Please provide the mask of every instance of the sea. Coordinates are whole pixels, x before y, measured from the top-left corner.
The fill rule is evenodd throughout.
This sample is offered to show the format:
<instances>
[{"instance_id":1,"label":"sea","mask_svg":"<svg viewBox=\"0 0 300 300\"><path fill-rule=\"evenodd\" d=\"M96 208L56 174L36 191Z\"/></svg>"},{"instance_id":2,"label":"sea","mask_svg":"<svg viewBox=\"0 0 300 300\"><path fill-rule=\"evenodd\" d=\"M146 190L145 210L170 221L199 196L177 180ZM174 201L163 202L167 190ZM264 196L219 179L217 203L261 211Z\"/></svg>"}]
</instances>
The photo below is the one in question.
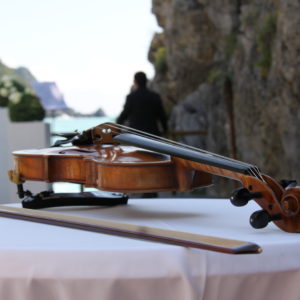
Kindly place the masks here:
<instances>
[{"instance_id":1,"label":"sea","mask_svg":"<svg viewBox=\"0 0 300 300\"><path fill-rule=\"evenodd\" d=\"M64 117L47 118L43 120L50 125L50 133L65 133L77 131L80 132L106 122L114 122L116 118L107 116L101 117L74 117L62 116ZM52 190L57 193L62 193L67 192L74 193L82 191L94 191L95 189L88 188L84 188L80 184L66 183L61 182L59 183L52 183ZM52 136L50 143L52 146L56 140L61 138Z\"/></svg>"},{"instance_id":2,"label":"sea","mask_svg":"<svg viewBox=\"0 0 300 300\"><path fill-rule=\"evenodd\" d=\"M50 124L50 129L51 133L62 133L78 131L82 131L106 122L114 122L116 118L112 117L105 116L103 117L76 117L62 116L64 117L47 118L43 121Z\"/></svg>"}]
</instances>

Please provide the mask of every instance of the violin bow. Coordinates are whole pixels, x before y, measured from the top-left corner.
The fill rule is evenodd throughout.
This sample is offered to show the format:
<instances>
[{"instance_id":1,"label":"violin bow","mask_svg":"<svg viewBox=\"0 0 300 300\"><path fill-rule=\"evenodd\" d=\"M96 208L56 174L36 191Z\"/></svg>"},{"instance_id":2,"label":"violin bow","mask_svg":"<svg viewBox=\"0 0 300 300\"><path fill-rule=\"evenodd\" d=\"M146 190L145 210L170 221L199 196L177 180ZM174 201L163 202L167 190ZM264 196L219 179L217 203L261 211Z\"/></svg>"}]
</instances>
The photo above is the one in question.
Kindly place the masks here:
<instances>
[{"instance_id":1,"label":"violin bow","mask_svg":"<svg viewBox=\"0 0 300 300\"><path fill-rule=\"evenodd\" d=\"M0 216L3 217L39 223L76 229L131 238L157 242L168 244L207 250L230 254L257 254L262 252L261 247L254 243L237 240L216 237L176 231L131 224L104 220L77 216L45 211L37 211L31 209L7 206L0 206Z\"/></svg>"},{"instance_id":2,"label":"violin bow","mask_svg":"<svg viewBox=\"0 0 300 300\"><path fill-rule=\"evenodd\" d=\"M107 143L116 144L126 144L170 155L177 164L189 169L205 172L214 175L225 177L239 181L243 187L235 191L232 195L230 201L237 206L242 206L248 203L249 200L254 199L262 209L252 214L250 218L250 224L255 228L262 228L272 221L281 229L288 232L300 232L300 187L289 186L285 189L274 179L260 172L256 166L190 146L179 143L124 126L112 123L105 123L90 129L90 133L95 144L103 144Z\"/></svg>"}]
</instances>

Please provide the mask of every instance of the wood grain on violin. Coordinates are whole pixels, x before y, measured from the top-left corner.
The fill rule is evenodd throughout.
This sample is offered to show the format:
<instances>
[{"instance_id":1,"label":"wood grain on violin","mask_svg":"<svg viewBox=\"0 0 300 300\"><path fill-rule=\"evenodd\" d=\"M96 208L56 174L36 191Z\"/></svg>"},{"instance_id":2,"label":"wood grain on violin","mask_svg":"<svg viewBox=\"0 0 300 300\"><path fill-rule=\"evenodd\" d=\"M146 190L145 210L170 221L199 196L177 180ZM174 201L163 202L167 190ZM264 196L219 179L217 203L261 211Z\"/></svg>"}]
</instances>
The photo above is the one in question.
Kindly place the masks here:
<instances>
[{"instance_id":1,"label":"wood grain on violin","mask_svg":"<svg viewBox=\"0 0 300 300\"><path fill-rule=\"evenodd\" d=\"M35 150L14 151L16 171L24 181L29 180L52 182L68 182L84 184L87 187L93 187L103 190L123 192L152 192L176 190L185 190L207 185L211 184L211 177L209 174L186 169L176 164L174 160L168 155L163 154L134 147L107 145L106 144L99 147L94 145L75 147L59 147Z\"/></svg>"},{"instance_id":2,"label":"wood grain on violin","mask_svg":"<svg viewBox=\"0 0 300 300\"><path fill-rule=\"evenodd\" d=\"M85 131L81 134L73 134L69 140L58 143L60 145L71 141L74 147L57 147L39 150L17 151L13 153L15 160L15 167L14 174L22 180L41 180L51 182L62 181L80 183L86 186L110 191L125 192L151 192L183 190L188 190L198 187L209 186L212 182L212 175L224 177L239 181L243 186L230 197L233 204L239 206L246 204L250 199L254 199L263 210L256 212L250 218L251 225L256 228L263 228L271 221L284 231L293 232L300 232L300 187L296 187L293 180L290 184L283 186L269 176L262 174L256 166L162 138L123 126L112 123L105 123Z\"/></svg>"}]
</instances>

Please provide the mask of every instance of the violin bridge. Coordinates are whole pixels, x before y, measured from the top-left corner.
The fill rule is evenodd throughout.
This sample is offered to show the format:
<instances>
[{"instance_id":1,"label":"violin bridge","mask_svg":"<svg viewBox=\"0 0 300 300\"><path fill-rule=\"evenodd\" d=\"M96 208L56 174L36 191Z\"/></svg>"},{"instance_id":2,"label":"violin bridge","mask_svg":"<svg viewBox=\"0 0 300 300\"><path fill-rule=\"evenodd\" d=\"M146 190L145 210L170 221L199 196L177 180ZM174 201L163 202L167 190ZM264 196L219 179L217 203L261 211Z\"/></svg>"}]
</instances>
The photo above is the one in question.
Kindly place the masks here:
<instances>
[{"instance_id":1,"label":"violin bridge","mask_svg":"<svg viewBox=\"0 0 300 300\"><path fill-rule=\"evenodd\" d=\"M114 141L114 136L120 132L116 132L116 128L112 127L111 124L107 123L105 123L92 129L92 133L93 141L95 144L118 144L120 143L115 140Z\"/></svg>"}]
</instances>

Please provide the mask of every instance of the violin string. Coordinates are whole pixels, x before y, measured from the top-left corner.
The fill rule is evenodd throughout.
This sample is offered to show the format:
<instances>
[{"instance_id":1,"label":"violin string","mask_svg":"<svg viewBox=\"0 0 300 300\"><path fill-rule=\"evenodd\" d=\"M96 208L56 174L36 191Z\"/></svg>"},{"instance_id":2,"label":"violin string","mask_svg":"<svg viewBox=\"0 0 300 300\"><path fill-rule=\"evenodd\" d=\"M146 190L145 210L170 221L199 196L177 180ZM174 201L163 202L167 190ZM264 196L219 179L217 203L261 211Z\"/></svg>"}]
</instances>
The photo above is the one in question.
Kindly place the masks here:
<instances>
[{"instance_id":1,"label":"violin string","mask_svg":"<svg viewBox=\"0 0 300 300\"><path fill-rule=\"evenodd\" d=\"M252 176L257 178L257 176L255 172L254 173L254 169L250 168L252 169L249 170Z\"/></svg>"},{"instance_id":2,"label":"violin string","mask_svg":"<svg viewBox=\"0 0 300 300\"><path fill-rule=\"evenodd\" d=\"M253 169L255 168L254 166L237 160L213 153L188 145L187 145L167 139L166 138L158 137L154 135L140 131L140 130L130 128L125 126L112 123L108 123L110 126L116 129L120 129L125 131L125 133L134 133L140 136L147 137L153 140L159 140L171 145L175 145L180 147L189 149L194 151L197 152L215 157L224 160L238 164L243 167L247 168L247 171L251 172L251 176L258 177ZM120 134L120 132L116 131L118 132L113 132L116 134Z\"/></svg>"},{"instance_id":3,"label":"violin string","mask_svg":"<svg viewBox=\"0 0 300 300\"><path fill-rule=\"evenodd\" d=\"M258 179L263 182L265 182L258 167L253 165L230 158L217 154L210 152L188 145L177 142L164 138L160 137L135 129L126 126L113 123L106 123L117 130L125 131L121 133L133 133L139 136L144 137L150 138L152 140L157 141L163 141L163 142L168 144L173 145L192 150L196 152L197 152L208 155L225 160L231 162L239 164L244 167L245 167L248 172L251 174L248 174ZM120 132L116 130L115 134L120 134Z\"/></svg>"},{"instance_id":4,"label":"violin string","mask_svg":"<svg viewBox=\"0 0 300 300\"><path fill-rule=\"evenodd\" d=\"M140 136L149 138L156 141L159 140L171 145L175 145L180 147L189 149L191 150L218 158L222 159L222 160L231 162L239 164L239 165L244 167L250 173L252 173L250 175L260 179L263 180L261 176L258 174L260 173L258 169L258 173L254 170L256 167L247 163L246 163L236 160L229 158L213 153L194 147L177 142L169 140L165 138L160 137L134 129L125 126L112 123L108 123L110 126L118 130L121 130L121 133L133 133ZM115 134L120 134L120 132L116 130Z\"/></svg>"},{"instance_id":5,"label":"violin string","mask_svg":"<svg viewBox=\"0 0 300 300\"><path fill-rule=\"evenodd\" d=\"M230 158L219 155L205 150L201 149L188 145L177 142L164 138L160 137L147 133L134 129L122 125L118 125L121 129L125 129L128 133L136 133L137 135L144 136L148 137L154 140L159 140L169 144L172 145L180 146L180 147L189 149L198 152L212 156L220 158L224 160L232 161L233 162L241 164L239 165L243 165L246 167L253 167L253 166L247 163L243 162ZM114 126L117 128L119 127ZM114 132L117 133L119 132Z\"/></svg>"},{"instance_id":6,"label":"violin string","mask_svg":"<svg viewBox=\"0 0 300 300\"><path fill-rule=\"evenodd\" d=\"M262 182L266 182L265 181L262 176L260 170L259 171L258 167L253 168L255 169L255 173L257 174L258 180L259 178Z\"/></svg>"}]
</instances>

